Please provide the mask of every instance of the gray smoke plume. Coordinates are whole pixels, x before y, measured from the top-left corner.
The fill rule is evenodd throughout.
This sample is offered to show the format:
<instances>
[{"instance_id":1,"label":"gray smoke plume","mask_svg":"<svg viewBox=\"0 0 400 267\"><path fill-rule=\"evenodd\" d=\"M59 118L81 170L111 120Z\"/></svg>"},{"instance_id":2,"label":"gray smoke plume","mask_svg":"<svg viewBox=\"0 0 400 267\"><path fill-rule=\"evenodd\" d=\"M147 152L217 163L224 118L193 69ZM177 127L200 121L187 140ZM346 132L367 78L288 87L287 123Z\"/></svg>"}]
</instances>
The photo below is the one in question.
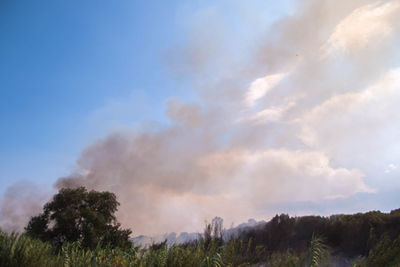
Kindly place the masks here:
<instances>
[{"instance_id":1,"label":"gray smoke plume","mask_svg":"<svg viewBox=\"0 0 400 267\"><path fill-rule=\"evenodd\" d=\"M49 197L49 193L40 188L36 185L28 181L23 181L10 186L0 200L0 229L7 232L22 232L30 217L36 215L41 212L43 204Z\"/></svg>"},{"instance_id":2,"label":"gray smoke plume","mask_svg":"<svg viewBox=\"0 0 400 267\"><path fill-rule=\"evenodd\" d=\"M254 40L253 48L246 59L242 54L238 61L230 48L230 40L224 40L224 24L218 22L218 12L204 15L203 19L207 24L195 27L187 46L181 47L182 54L171 52L167 59L168 65L182 77L191 82L198 95L196 103L183 103L174 98L166 102L166 113L170 122L150 130L114 133L96 142L84 150L78 161L76 173L58 180L55 188L81 186L115 192L121 204L118 216L124 227L131 227L135 233L150 234L172 231L183 232L198 231L204 225L204 221L218 215L229 225L233 222L245 221L249 218L265 219L268 206L281 203L314 202L347 198L359 193L370 194L377 193L389 185L397 189L400 184L394 177L400 158L400 144L398 139L400 84L399 24L400 0L384 1L360 0L350 1L322 0L297 1L297 12L274 23L269 30ZM209 22L216 23L218 27L210 27ZM302 210L298 213L307 213L313 210Z\"/></svg>"},{"instance_id":3,"label":"gray smoke plume","mask_svg":"<svg viewBox=\"0 0 400 267\"><path fill-rule=\"evenodd\" d=\"M399 1L314 1L300 3L296 14L276 22L268 33L259 37L258 48L245 64L236 64L223 49L226 44L220 37L224 27L205 27L193 33L194 38L184 50L186 55L173 62L174 68L190 76L200 97L198 103L181 103L177 100L168 100L166 111L171 123L151 132L113 134L99 141L84 151L78 163L80 169L87 170L87 174L59 179L56 187L83 185L92 188L116 192L122 204L119 216L123 223L141 234L172 230L190 231L199 227L205 219L218 215L230 222L261 214L264 207L272 203L303 201L318 201L324 199L346 198L358 192L375 192L364 181L370 173L363 153L369 155L378 148L385 148L379 135L395 136L386 130L390 122L384 118L397 110L394 99L399 99L395 89L398 70L392 70L390 58L394 56L398 37L399 23L396 19L400 13ZM376 123L375 112L380 112L383 120ZM380 91L383 83L387 87L385 92ZM381 151L382 155L388 155L388 151Z\"/></svg>"}]
</instances>

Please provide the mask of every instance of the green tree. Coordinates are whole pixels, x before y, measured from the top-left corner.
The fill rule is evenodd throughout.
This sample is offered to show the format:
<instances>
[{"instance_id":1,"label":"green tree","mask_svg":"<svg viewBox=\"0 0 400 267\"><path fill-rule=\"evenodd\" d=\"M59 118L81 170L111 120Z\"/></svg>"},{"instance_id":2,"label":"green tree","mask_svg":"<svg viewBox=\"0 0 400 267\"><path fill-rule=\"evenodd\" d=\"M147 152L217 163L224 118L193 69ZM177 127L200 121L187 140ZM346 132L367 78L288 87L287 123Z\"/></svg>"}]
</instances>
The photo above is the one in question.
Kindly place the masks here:
<instances>
[{"instance_id":1,"label":"green tree","mask_svg":"<svg viewBox=\"0 0 400 267\"><path fill-rule=\"evenodd\" d=\"M37 216L32 217L25 229L27 234L35 238L38 238L44 241L49 241L53 244L58 246L66 242L72 242L80 240L85 248L95 248L99 242L103 246L107 246L125 248L131 248L131 243L128 236L132 233L130 229L121 229L114 214L117 210L119 204L114 193L106 192L88 191L83 187L73 189L62 189L54 196L52 200L44 205L43 212Z\"/></svg>"}]
</instances>

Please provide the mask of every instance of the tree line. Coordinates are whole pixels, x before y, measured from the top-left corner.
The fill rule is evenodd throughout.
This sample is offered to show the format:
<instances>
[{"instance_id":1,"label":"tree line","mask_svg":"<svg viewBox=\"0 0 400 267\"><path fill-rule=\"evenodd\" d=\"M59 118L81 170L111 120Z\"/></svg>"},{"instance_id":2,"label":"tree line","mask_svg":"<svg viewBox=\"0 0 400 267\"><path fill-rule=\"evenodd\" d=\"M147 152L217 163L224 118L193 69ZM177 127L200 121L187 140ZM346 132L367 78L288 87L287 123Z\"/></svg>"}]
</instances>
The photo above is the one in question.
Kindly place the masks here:
<instances>
[{"instance_id":1,"label":"tree line","mask_svg":"<svg viewBox=\"0 0 400 267\"><path fill-rule=\"evenodd\" d=\"M313 216L291 217L286 214L275 215L271 220L263 226L244 229L238 237L245 242L252 240L254 246L262 245L270 251L284 251L288 249L292 249L296 251L303 251L308 245L309 241L314 234L321 237L328 246L332 248L335 253L341 253L347 256L355 256L359 255L366 256L377 244L384 236L392 241L400 235L400 208L387 213L383 213L379 211L373 211L365 213L359 213L351 215L333 215L329 217Z\"/></svg>"}]
</instances>

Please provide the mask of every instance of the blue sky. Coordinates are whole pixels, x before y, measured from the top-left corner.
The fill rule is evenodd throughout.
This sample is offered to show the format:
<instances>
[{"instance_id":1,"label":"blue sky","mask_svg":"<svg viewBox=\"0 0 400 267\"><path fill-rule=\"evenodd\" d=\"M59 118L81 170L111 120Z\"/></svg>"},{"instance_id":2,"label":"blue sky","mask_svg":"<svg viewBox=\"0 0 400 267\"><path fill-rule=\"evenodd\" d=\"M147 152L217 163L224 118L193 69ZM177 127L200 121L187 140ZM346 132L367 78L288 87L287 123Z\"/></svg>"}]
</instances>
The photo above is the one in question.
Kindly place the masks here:
<instances>
[{"instance_id":1,"label":"blue sky","mask_svg":"<svg viewBox=\"0 0 400 267\"><path fill-rule=\"evenodd\" d=\"M110 99L124 99L130 96L133 91L137 91L152 109L145 109L146 115L142 111L143 105L139 100L136 104L140 106L129 120L133 122L145 118L159 120L163 119L163 102L170 94L184 94L168 75L162 61L162 54L170 46L182 38L176 16L177 3L172 1L163 1L150 3L146 1L120 1L116 4L108 1L89 1L85 2L61 1L2 1L1 8L0 30L2 38L0 50L0 102L0 120L3 126L0 135L0 164L1 190L16 180L25 179L51 184L56 178L69 172L68 168L73 164L80 151L92 138L90 133L96 132L97 137L105 133L97 133L102 129L90 129L85 125L85 121L93 111L107 104Z\"/></svg>"}]
</instances>

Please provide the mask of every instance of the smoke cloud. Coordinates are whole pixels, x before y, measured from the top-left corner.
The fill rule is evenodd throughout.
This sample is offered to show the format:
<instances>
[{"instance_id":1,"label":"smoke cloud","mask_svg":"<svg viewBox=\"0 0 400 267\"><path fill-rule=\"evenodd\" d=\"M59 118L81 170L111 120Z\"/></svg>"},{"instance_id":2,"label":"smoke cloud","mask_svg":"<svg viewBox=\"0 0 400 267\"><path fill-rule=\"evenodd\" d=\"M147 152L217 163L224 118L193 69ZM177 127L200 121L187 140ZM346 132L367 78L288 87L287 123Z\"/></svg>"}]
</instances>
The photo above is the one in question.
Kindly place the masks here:
<instances>
[{"instance_id":1,"label":"smoke cloud","mask_svg":"<svg viewBox=\"0 0 400 267\"><path fill-rule=\"evenodd\" d=\"M170 231L186 231L201 230L205 220L219 215L229 224L253 218L266 218L265 210L270 205L300 201L317 203L324 200L345 199L359 193L376 194L387 184L399 187L400 183L394 179L400 159L399 126L400 74L399 55L400 5L399 0L383 1L361 0L348 1L326 0L298 1L295 13L275 22L268 31L254 40L254 48L246 59L234 60L227 40L210 36L223 36L224 25L208 19L209 13L203 14L206 25L196 27L191 34L192 38L181 54L171 53L175 58L167 57L168 65L180 75L188 77L199 97L194 103L183 103L176 98L166 101L166 113L170 123L141 131L113 133L86 148L78 160L76 173L56 181L56 188L80 186L115 192L121 204L118 216L124 227L130 227L137 234L154 234ZM218 27L209 27L210 21L217 23Z\"/></svg>"},{"instance_id":2,"label":"smoke cloud","mask_svg":"<svg viewBox=\"0 0 400 267\"><path fill-rule=\"evenodd\" d=\"M43 204L49 197L49 193L33 183L28 181L23 181L10 186L0 200L0 230L8 232L21 232L27 225L29 218L36 215L42 211Z\"/></svg>"}]
</instances>

